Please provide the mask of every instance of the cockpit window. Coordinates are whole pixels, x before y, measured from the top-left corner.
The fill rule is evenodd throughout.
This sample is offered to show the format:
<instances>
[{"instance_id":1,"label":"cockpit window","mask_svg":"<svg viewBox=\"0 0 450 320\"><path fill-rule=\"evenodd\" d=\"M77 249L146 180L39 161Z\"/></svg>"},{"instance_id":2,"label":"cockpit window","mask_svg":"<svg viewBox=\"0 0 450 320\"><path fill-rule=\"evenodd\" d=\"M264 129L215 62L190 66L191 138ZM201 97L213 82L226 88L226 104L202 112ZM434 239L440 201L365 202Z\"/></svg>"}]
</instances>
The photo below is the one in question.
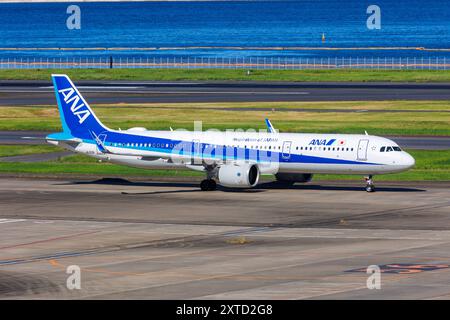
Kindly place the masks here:
<instances>
[{"instance_id":1,"label":"cockpit window","mask_svg":"<svg viewBox=\"0 0 450 320\"><path fill-rule=\"evenodd\" d=\"M384 146L380 148L380 152L385 152L398 151L402 151L400 147L396 146Z\"/></svg>"}]
</instances>

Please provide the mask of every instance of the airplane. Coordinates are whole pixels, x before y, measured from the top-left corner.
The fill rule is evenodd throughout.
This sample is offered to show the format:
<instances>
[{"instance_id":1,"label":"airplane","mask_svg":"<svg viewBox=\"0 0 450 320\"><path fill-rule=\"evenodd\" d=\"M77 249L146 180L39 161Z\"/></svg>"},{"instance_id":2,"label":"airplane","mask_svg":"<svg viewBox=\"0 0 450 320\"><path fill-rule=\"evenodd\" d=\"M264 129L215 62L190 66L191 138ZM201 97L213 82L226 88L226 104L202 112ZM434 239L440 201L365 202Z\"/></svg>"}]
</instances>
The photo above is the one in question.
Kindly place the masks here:
<instances>
[{"instance_id":1,"label":"airplane","mask_svg":"<svg viewBox=\"0 0 450 320\"><path fill-rule=\"evenodd\" d=\"M205 178L200 184L201 191L211 191L216 189L218 184L230 188L251 188L258 185L261 175L270 174L275 176L277 182L289 186L297 182L302 183L310 182L314 174L343 174L362 175L366 177L366 192L375 192L373 175L402 172L411 168L416 164L414 158L402 149L393 141L382 137L365 134L325 134L303 133L281 133L266 119L267 130L263 132L226 131L222 132L216 130L198 131L175 130L165 131L148 130L138 127L122 130L113 130L102 124L71 80L67 75L53 74L52 78L62 126L62 132L52 133L45 138L49 144L57 145L72 151L117 164L140 168L185 168L205 173Z\"/></svg>"}]
</instances>

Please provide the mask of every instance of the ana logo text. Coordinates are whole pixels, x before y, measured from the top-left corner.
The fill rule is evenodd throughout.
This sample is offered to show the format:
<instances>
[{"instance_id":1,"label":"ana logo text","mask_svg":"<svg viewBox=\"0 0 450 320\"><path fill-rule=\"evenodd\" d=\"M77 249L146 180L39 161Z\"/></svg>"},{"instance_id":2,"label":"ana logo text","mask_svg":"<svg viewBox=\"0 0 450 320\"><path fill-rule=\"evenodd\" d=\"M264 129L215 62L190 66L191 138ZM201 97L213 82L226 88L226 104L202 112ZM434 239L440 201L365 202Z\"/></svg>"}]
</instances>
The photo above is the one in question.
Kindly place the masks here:
<instances>
[{"instance_id":1,"label":"ana logo text","mask_svg":"<svg viewBox=\"0 0 450 320\"><path fill-rule=\"evenodd\" d=\"M61 93L64 97L64 102L71 105L70 109L74 115L78 117L79 121L79 124L82 124L89 116L91 114L89 110L85 109L81 110L85 105L81 101L81 105L79 103L81 100L79 96L76 94L74 89L70 88L65 88L67 89L62 89L57 92Z\"/></svg>"},{"instance_id":2,"label":"ana logo text","mask_svg":"<svg viewBox=\"0 0 450 320\"><path fill-rule=\"evenodd\" d=\"M314 139L308 144L311 145L332 145L335 140L336 142L336 139L328 139L330 140L324 139Z\"/></svg>"}]
</instances>

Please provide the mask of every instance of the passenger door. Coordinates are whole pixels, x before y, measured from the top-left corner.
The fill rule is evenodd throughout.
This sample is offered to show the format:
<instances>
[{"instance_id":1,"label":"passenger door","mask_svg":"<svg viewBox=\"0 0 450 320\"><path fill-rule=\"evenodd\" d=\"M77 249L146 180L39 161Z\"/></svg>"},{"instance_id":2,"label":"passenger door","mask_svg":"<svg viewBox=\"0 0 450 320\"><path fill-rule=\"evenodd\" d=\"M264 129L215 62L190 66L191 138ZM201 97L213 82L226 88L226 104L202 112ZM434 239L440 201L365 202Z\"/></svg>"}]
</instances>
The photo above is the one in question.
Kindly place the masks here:
<instances>
[{"instance_id":1,"label":"passenger door","mask_svg":"<svg viewBox=\"0 0 450 320\"><path fill-rule=\"evenodd\" d=\"M357 160L367 161L367 151L369 140L367 139L363 139L359 141L357 152Z\"/></svg>"},{"instance_id":2,"label":"passenger door","mask_svg":"<svg viewBox=\"0 0 450 320\"><path fill-rule=\"evenodd\" d=\"M282 151L282 159L287 160L290 158L292 142L290 141L285 141L283 142Z\"/></svg>"}]
</instances>

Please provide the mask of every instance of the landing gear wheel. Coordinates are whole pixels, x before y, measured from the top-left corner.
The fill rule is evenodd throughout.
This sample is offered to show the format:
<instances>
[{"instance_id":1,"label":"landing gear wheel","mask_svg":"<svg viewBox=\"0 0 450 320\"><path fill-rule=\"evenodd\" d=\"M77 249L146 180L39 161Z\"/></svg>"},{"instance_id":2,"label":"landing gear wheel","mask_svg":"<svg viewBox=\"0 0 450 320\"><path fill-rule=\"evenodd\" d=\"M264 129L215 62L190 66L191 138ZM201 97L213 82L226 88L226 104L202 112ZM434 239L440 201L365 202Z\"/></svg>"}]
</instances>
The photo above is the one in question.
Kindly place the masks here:
<instances>
[{"instance_id":1,"label":"landing gear wheel","mask_svg":"<svg viewBox=\"0 0 450 320\"><path fill-rule=\"evenodd\" d=\"M215 180L212 179L210 180L209 181L208 191L213 191L217 189L217 182L216 184Z\"/></svg>"},{"instance_id":2,"label":"landing gear wheel","mask_svg":"<svg viewBox=\"0 0 450 320\"><path fill-rule=\"evenodd\" d=\"M203 180L200 184L200 187L202 191L208 191L209 184L209 180L205 180L207 179Z\"/></svg>"},{"instance_id":3,"label":"landing gear wheel","mask_svg":"<svg viewBox=\"0 0 450 320\"><path fill-rule=\"evenodd\" d=\"M365 188L367 192L375 192L375 187L373 183L372 176L371 174L369 177L366 177L366 188Z\"/></svg>"},{"instance_id":4,"label":"landing gear wheel","mask_svg":"<svg viewBox=\"0 0 450 320\"><path fill-rule=\"evenodd\" d=\"M216 182L212 179L205 179L200 183L200 187L202 191L212 191L216 190L217 186Z\"/></svg>"}]
</instances>

